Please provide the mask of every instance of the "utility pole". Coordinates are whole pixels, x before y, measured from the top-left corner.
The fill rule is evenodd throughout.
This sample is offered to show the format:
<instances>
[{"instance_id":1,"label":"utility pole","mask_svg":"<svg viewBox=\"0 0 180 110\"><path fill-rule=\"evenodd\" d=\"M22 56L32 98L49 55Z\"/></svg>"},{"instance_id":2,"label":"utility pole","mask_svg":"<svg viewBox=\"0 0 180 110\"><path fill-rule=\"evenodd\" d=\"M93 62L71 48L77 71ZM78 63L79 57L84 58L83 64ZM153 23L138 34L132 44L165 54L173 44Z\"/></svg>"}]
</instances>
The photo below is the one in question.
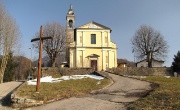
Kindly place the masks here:
<instances>
[{"instance_id":1,"label":"utility pole","mask_svg":"<svg viewBox=\"0 0 180 110\"><path fill-rule=\"evenodd\" d=\"M29 48L31 51L30 64L30 70L32 67L32 48Z\"/></svg>"},{"instance_id":2,"label":"utility pole","mask_svg":"<svg viewBox=\"0 0 180 110\"><path fill-rule=\"evenodd\" d=\"M135 56L136 58L135 54L135 50L133 48L132 52L134 55L134 65L136 68L136 61Z\"/></svg>"},{"instance_id":3,"label":"utility pole","mask_svg":"<svg viewBox=\"0 0 180 110\"><path fill-rule=\"evenodd\" d=\"M39 41L39 53L38 66L37 80L36 91L37 92L39 92L40 84L41 70L42 58L42 54L43 40L50 39L52 39L52 37L44 37L44 33L43 30L44 32L42 25L40 28L40 37L39 38L35 38L31 40L31 42L38 41Z\"/></svg>"}]
</instances>

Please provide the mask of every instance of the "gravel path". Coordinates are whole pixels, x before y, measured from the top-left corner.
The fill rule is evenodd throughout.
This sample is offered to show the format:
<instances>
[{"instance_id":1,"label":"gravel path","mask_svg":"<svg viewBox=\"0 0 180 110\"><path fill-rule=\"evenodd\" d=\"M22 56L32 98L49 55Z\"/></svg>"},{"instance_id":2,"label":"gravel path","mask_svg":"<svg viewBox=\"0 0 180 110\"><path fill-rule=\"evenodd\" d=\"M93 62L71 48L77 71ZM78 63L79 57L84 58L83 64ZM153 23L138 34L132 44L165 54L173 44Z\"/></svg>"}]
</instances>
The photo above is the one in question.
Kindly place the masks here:
<instances>
[{"instance_id":1,"label":"gravel path","mask_svg":"<svg viewBox=\"0 0 180 110\"><path fill-rule=\"evenodd\" d=\"M100 73L106 76L107 76L112 79L114 83L108 87L105 88L101 90L94 92L91 93L91 94L84 97L74 97L67 99L62 100L51 103L41 106L30 108L25 109L27 110L42 110L40 109L47 110L126 110L125 103L129 103L135 101L140 98L136 95L149 90L150 90L150 83L143 81L138 80L130 78L128 78L112 74L103 72Z\"/></svg>"}]
</instances>

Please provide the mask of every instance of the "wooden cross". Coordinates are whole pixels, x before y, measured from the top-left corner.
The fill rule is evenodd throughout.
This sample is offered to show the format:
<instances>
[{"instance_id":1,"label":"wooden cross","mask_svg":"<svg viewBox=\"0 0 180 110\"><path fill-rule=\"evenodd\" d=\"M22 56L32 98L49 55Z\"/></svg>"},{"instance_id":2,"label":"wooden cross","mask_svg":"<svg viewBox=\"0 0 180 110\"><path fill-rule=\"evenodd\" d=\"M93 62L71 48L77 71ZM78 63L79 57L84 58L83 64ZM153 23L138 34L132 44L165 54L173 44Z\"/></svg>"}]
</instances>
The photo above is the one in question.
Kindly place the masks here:
<instances>
[{"instance_id":1,"label":"wooden cross","mask_svg":"<svg viewBox=\"0 0 180 110\"><path fill-rule=\"evenodd\" d=\"M41 25L40 30L40 37L39 38L35 38L31 40L31 42L38 41L39 41L39 53L38 66L37 80L36 91L37 93L39 91L40 85L41 70L42 56L42 50L43 44L43 40L50 39L52 39L52 37L44 37L43 27Z\"/></svg>"}]
</instances>

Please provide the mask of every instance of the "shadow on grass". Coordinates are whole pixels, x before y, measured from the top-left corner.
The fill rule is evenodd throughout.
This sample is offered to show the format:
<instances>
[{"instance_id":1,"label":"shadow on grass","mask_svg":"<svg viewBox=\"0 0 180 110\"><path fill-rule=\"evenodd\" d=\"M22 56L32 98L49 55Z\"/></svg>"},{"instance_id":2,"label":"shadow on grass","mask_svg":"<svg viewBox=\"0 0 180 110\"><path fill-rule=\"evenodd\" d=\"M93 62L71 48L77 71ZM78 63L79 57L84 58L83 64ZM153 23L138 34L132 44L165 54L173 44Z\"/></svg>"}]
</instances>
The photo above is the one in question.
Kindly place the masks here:
<instances>
[{"instance_id":1,"label":"shadow on grass","mask_svg":"<svg viewBox=\"0 0 180 110\"><path fill-rule=\"evenodd\" d=\"M148 96L151 92L156 91L154 90L160 87L160 85L158 84L153 82L152 81L150 85L151 89L143 92L140 92L129 94L128 93L128 97L135 97L133 96L137 97L141 97L139 98L141 99ZM135 108L131 106L128 105L130 105L134 103L134 102L130 103L129 103L125 106L127 106L127 110L135 110Z\"/></svg>"},{"instance_id":2,"label":"shadow on grass","mask_svg":"<svg viewBox=\"0 0 180 110\"><path fill-rule=\"evenodd\" d=\"M138 97L142 98L147 96L157 88L159 87L159 84L153 83L150 84L151 88L152 89L141 92L136 92L128 94L127 93L127 97Z\"/></svg>"}]
</instances>

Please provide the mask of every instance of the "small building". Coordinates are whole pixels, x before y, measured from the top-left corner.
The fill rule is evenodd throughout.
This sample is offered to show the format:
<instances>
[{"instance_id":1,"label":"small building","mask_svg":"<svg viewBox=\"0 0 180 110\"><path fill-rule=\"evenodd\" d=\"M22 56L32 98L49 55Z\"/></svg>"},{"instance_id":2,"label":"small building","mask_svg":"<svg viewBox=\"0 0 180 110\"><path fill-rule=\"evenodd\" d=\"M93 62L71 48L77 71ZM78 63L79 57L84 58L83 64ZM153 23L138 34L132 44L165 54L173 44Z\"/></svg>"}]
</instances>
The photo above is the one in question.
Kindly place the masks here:
<instances>
[{"instance_id":1,"label":"small building","mask_svg":"<svg viewBox=\"0 0 180 110\"><path fill-rule=\"evenodd\" d=\"M152 67L163 67L164 61L160 60L157 60L153 59L152 62ZM136 63L136 66L139 67L148 67L148 62L145 60L147 59L140 61Z\"/></svg>"},{"instance_id":2,"label":"small building","mask_svg":"<svg viewBox=\"0 0 180 110\"><path fill-rule=\"evenodd\" d=\"M67 63L68 62L62 62L60 65L61 68L66 67Z\"/></svg>"},{"instance_id":3,"label":"small building","mask_svg":"<svg viewBox=\"0 0 180 110\"><path fill-rule=\"evenodd\" d=\"M116 67L120 68L125 67L123 68L127 67L127 63L125 62L120 62L122 63L117 63L118 66Z\"/></svg>"}]
</instances>

